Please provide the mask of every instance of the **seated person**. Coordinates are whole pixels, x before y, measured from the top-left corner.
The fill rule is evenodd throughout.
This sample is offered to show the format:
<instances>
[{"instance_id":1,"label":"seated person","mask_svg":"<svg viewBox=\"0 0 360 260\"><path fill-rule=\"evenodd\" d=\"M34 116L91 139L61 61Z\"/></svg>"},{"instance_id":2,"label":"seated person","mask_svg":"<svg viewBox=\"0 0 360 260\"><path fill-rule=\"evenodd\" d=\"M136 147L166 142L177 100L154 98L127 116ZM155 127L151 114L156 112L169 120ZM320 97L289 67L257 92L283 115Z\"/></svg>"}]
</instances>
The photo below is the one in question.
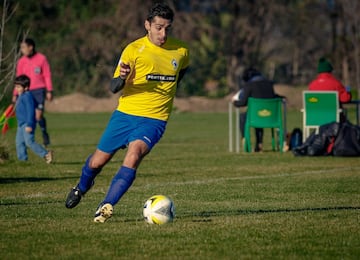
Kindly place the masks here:
<instances>
[{"instance_id":1,"label":"seated person","mask_svg":"<svg viewBox=\"0 0 360 260\"><path fill-rule=\"evenodd\" d=\"M339 97L340 107L342 107L341 104L344 103L350 102L352 97L350 91L346 89L340 81L334 77L332 73L333 69L332 64L323 57L319 59L317 71L318 71L318 75L309 85L309 91L338 91L338 99ZM345 123L346 119L345 115L342 111L340 114L340 121Z\"/></svg>"},{"instance_id":2,"label":"seated person","mask_svg":"<svg viewBox=\"0 0 360 260\"><path fill-rule=\"evenodd\" d=\"M351 98L351 93L348 91L346 89L340 81L334 77L332 73L333 69L331 63L324 58L320 58L319 61L317 71L318 71L318 75L309 85L309 90L314 91L338 91L339 102L341 103L345 103L350 102Z\"/></svg>"},{"instance_id":3,"label":"seated person","mask_svg":"<svg viewBox=\"0 0 360 260\"><path fill-rule=\"evenodd\" d=\"M233 97L233 102L236 107L242 107L247 106L248 97L269 99L272 98L281 97L275 93L273 86L273 82L267 79L257 70L253 68L249 68L244 71L242 78L245 83L244 87ZM255 128L256 139L255 152L262 151L263 135L263 128ZM246 112L240 114L240 129L243 139L244 137L244 131L246 119Z\"/></svg>"}]
</instances>

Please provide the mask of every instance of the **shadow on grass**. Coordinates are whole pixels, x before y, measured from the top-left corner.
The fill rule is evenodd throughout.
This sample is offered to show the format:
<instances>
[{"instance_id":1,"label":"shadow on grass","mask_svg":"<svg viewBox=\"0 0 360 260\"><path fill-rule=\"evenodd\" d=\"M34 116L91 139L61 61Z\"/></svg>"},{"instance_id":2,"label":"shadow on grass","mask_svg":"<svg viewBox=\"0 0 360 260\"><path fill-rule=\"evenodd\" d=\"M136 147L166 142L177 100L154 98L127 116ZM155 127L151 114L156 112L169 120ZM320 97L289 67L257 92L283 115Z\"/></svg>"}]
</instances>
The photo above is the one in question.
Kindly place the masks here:
<instances>
[{"instance_id":1,"label":"shadow on grass","mask_svg":"<svg viewBox=\"0 0 360 260\"><path fill-rule=\"evenodd\" d=\"M21 201L15 202L11 201L5 202L0 202L0 206L21 206L34 205L32 206L39 205L57 204L63 204L65 205L65 200L58 200L56 201L39 201L33 202ZM65 206L63 207L65 208Z\"/></svg>"},{"instance_id":2,"label":"shadow on grass","mask_svg":"<svg viewBox=\"0 0 360 260\"><path fill-rule=\"evenodd\" d=\"M247 210L243 210L237 209L239 210L217 211L204 211L196 213L197 212L191 213L185 213L176 215L176 219L184 219L182 220L190 219L191 222L212 222L212 217L229 216L227 217L234 216L250 215L261 214L282 213L303 212L312 212L335 211L359 210L360 210L360 206L355 207L353 206L338 206L334 207L303 208L293 209L288 208L280 209L271 209L265 210L261 209ZM133 219L118 220L115 222L135 222L142 221L142 218Z\"/></svg>"},{"instance_id":3,"label":"shadow on grass","mask_svg":"<svg viewBox=\"0 0 360 260\"><path fill-rule=\"evenodd\" d=\"M76 147L92 147L96 148L97 144L98 143L75 143L77 144L71 143L66 144L62 143L64 144L52 144L51 147L54 148L59 148Z\"/></svg>"},{"instance_id":4,"label":"shadow on grass","mask_svg":"<svg viewBox=\"0 0 360 260\"><path fill-rule=\"evenodd\" d=\"M9 184L27 182L33 182L50 181L54 181L72 179L77 179L80 177L76 176L66 176L62 177L3 177L5 178L0 177L0 184Z\"/></svg>"},{"instance_id":5,"label":"shadow on grass","mask_svg":"<svg viewBox=\"0 0 360 260\"><path fill-rule=\"evenodd\" d=\"M249 215L257 214L280 213L304 212L310 212L333 211L356 210L360 210L360 205L359 207L349 206L336 206L334 207L317 207L311 208L313 207L293 209L289 208L279 209L269 209L263 210L265 209L244 210L238 209L239 210L217 211L204 211L197 213L187 213L177 216L179 218L187 218L191 217L196 218L205 218L192 221L199 222L208 222L210 217L226 216Z\"/></svg>"},{"instance_id":6,"label":"shadow on grass","mask_svg":"<svg viewBox=\"0 0 360 260\"><path fill-rule=\"evenodd\" d=\"M84 161L66 161L60 162L62 161L57 161L51 164L54 165L83 165L84 163Z\"/></svg>"}]
</instances>

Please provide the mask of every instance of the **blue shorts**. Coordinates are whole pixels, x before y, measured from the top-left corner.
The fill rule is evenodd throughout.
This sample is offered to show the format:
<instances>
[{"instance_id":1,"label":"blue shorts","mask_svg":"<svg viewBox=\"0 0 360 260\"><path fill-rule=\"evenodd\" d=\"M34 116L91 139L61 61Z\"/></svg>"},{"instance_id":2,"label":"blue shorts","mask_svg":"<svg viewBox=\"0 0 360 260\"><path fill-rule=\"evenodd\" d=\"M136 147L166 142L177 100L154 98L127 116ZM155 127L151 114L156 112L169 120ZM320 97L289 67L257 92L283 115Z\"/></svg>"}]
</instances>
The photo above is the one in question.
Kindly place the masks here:
<instances>
[{"instance_id":1,"label":"blue shorts","mask_svg":"<svg viewBox=\"0 0 360 260\"><path fill-rule=\"evenodd\" d=\"M35 107L36 109L41 110L42 110L43 112L45 103L46 95L46 88L39 88L41 89L30 90L31 93L34 99Z\"/></svg>"},{"instance_id":2,"label":"blue shorts","mask_svg":"<svg viewBox=\"0 0 360 260\"><path fill-rule=\"evenodd\" d=\"M126 148L129 143L136 140L140 140L144 141L147 145L150 151L156 143L160 140L165 130L167 122L166 121L131 115L115 110L112 115L108 124L101 138L97 148L102 151L111 154L115 153L117 150Z\"/></svg>"}]
</instances>

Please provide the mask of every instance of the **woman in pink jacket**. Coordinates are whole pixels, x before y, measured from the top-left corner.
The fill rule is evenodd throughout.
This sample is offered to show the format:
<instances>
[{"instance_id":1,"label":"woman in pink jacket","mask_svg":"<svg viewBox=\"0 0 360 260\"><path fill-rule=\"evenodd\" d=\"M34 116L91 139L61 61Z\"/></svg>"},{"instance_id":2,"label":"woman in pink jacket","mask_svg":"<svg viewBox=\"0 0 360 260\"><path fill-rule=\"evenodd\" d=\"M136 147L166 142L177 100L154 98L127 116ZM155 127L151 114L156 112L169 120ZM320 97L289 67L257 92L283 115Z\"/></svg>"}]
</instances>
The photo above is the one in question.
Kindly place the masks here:
<instances>
[{"instance_id":1,"label":"woman in pink jacket","mask_svg":"<svg viewBox=\"0 0 360 260\"><path fill-rule=\"evenodd\" d=\"M42 53L36 52L34 39L26 38L21 42L20 46L20 50L23 56L18 60L16 71L16 75L27 75L30 79L30 91L34 98L36 105L36 119L41 129L43 138L43 144L46 146L50 144L50 139L46 127L46 121L44 117L44 111L45 99L51 101L53 97L52 93L53 89L52 84L50 67L48 62L46 58ZM17 98L17 94L14 89L13 98L13 102L15 102Z\"/></svg>"}]
</instances>

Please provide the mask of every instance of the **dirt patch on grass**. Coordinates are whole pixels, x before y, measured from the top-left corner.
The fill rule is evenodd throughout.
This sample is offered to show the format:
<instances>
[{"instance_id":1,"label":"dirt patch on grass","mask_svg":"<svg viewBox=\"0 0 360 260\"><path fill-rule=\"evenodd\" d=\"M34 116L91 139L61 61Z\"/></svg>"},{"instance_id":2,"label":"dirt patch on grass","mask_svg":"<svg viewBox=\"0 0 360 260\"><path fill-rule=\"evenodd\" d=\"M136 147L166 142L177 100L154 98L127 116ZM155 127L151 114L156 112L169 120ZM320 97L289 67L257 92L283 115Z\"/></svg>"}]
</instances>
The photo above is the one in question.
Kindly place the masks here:
<instances>
[{"instance_id":1,"label":"dirt patch on grass","mask_svg":"<svg viewBox=\"0 0 360 260\"><path fill-rule=\"evenodd\" d=\"M117 108L119 95L113 95L109 98L95 98L79 93L72 94L60 97L56 97L53 101L46 104L47 111L52 112L70 113L77 112L110 112ZM187 98L176 98L174 102L174 107L176 111L181 112L226 112L228 109L228 104L230 101L233 94L232 94L220 99L214 99L195 96ZM287 97L287 106L290 108L300 108L302 103L301 98L301 92L304 88L293 87L282 85L276 85L275 90L277 94Z\"/></svg>"},{"instance_id":2,"label":"dirt patch on grass","mask_svg":"<svg viewBox=\"0 0 360 260\"><path fill-rule=\"evenodd\" d=\"M54 98L53 102L47 102L46 106L46 110L50 112L60 112L64 113L83 112L104 112L113 111L116 107L118 103L118 96L113 96L110 98L95 98L79 93L75 93L68 95Z\"/></svg>"}]
</instances>

